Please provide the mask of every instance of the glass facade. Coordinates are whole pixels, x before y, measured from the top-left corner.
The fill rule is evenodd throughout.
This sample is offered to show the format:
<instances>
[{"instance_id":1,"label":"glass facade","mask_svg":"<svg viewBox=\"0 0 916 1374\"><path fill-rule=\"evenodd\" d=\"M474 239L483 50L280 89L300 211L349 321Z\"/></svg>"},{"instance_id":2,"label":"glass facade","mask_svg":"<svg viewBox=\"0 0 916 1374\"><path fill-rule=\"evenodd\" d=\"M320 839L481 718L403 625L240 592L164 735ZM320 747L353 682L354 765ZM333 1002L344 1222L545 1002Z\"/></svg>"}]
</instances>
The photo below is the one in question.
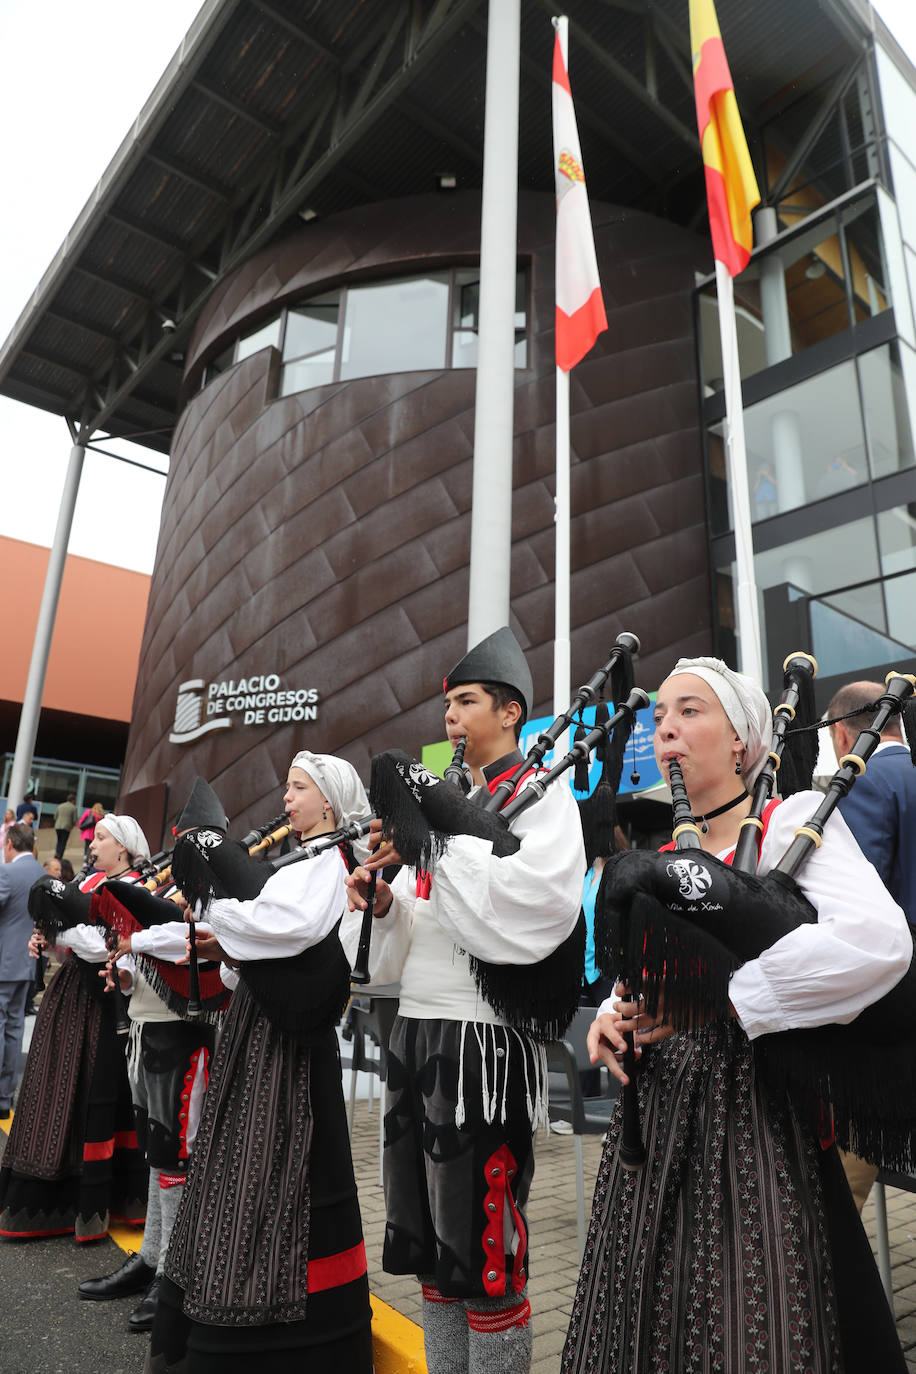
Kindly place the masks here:
<instances>
[{"instance_id":1,"label":"glass facade","mask_svg":"<svg viewBox=\"0 0 916 1374\"><path fill-rule=\"evenodd\" d=\"M118 794L120 774L118 770L52 759L33 758L26 789L38 799L40 811L39 820L47 822L48 816L52 817L57 806L71 793L76 796L78 811L99 801L108 812L114 810ZM3 756L2 783L0 787L0 806L5 806L14 755L9 752Z\"/></svg>"},{"instance_id":2,"label":"glass facade","mask_svg":"<svg viewBox=\"0 0 916 1374\"><path fill-rule=\"evenodd\" d=\"M476 367L479 320L479 269L448 269L381 282L361 283L318 295L291 308L224 348L203 370L202 387L231 366L267 346L276 347L281 355L279 395L289 395L334 381L405 371ZM516 277L515 364L519 368L527 367L527 274L521 270Z\"/></svg>"},{"instance_id":3,"label":"glass facade","mask_svg":"<svg viewBox=\"0 0 916 1374\"><path fill-rule=\"evenodd\" d=\"M828 212L812 215L799 229L782 234L771 250L758 253L734 282L741 375L746 378L835 337L856 324L890 309L893 305L884 258L876 190L872 190ZM708 396L722 390L722 365L716 292L714 280L701 288L699 315L703 385Z\"/></svg>"},{"instance_id":4,"label":"glass facade","mask_svg":"<svg viewBox=\"0 0 916 1374\"><path fill-rule=\"evenodd\" d=\"M894 202L878 186L868 185L755 252L750 267L735 282L749 490L766 687L778 694L783 656L796 647L808 648L818 660L821 677L867 676L876 665L908 663L916 649L916 458L913 439L914 355L904 335L912 313ZM706 441L708 500L718 652L732 663L739 657L735 620L735 550L731 496L725 462L725 424L714 288L705 283L698 289L697 314ZM916 171L912 222L916 228Z\"/></svg>"}]
</instances>

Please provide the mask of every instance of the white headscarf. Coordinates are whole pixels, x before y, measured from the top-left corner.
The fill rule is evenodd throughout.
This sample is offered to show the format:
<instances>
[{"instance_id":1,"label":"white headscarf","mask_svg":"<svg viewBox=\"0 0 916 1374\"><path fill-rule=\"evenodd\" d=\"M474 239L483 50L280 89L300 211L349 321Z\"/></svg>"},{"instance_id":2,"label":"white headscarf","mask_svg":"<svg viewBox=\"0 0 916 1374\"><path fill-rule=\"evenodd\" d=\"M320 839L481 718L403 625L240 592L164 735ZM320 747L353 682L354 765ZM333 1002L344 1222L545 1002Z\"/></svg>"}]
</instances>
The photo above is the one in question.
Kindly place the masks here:
<instances>
[{"instance_id":1,"label":"white headscarf","mask_svg":"<svg viewBox=\"0 0 916 1374\"><path fill-rule=\"evenodd\" d=\"M714 691L728 719L745 748L742 762L741 775L749 791L764 765L772 743L772 715L769 704L761 688L748 676L731 670L721 659L710 657L680 658L669 677L685 673L700 677Z\"/></svg>"},{"instance_id":2,"label":"white headscarf","mask_svg":"<svg viewBox=\"0 0 916 1374\"><path fill-rule=\"evenodd\" d=\"M132 859L150 860L150 851L148 842L138 823L131 816L107 813L98 821L119 844L123 845Z\"/></svg>"},{"instance_id":3,"label":"white headscarf","mask_svg":"<svg viewBox=\"0 0 916 1374\"><path fill-rule=\"evenodd\" d=\"M370 815L370 807L366 791L355 768L349 763L335 756L315 753L306 750L298 753L292 761L290 768L298 768L306 772L331 805L338 827L343 827ZM369 852L364 843L357 841L353 847L358 859L363 860Z\"/></svg>"}]
</instances>

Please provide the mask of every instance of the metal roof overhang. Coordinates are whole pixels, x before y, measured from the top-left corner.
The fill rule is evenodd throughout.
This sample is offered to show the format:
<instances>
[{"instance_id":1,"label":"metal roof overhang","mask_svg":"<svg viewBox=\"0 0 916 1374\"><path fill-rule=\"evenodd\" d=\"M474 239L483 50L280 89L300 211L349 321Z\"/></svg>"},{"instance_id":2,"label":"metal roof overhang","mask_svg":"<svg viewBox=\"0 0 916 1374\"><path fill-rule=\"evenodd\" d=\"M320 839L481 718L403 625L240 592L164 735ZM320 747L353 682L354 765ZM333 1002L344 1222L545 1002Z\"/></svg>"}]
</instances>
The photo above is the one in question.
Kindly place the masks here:
<instances>
[{"instance_id":1,"label":"metal roof overhang","mask_svg":"<svg viewBox=\"0 0 916 1374\"><path fill-rule=\"evenodd\" d=\"M167 453L180 402L184 345L204 302L218 284L253 253L300 223L304 213L323 215L372 201L435 189L439 173L452 173L461 187L481 183L487 6L478 0L207 0L0 350L0 393L66 417L73 432L136 438ZM698 222L706 203L695 121L685 0L569 0L571 70L591 198L639 206L684 223ZM760 120L833 83L861 54L876 17L862 0L770 0L766 6L720 0L717 6L741 109L751 136ZM522 18L519 181L527 189L553 190L550 117L551 0L525 0Z\"/></svg>"}]
</instances>

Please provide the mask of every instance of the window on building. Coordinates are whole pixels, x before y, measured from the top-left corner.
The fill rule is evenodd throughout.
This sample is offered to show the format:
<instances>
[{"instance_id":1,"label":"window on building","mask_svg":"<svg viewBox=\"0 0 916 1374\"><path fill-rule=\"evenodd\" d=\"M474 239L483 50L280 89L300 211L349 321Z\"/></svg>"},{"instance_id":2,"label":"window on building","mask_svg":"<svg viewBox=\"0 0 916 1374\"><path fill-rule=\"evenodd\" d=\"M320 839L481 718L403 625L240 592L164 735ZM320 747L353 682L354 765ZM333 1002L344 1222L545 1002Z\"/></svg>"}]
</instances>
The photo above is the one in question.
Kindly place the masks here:
<instances>
[{"instance_id":1,"label":"window on building","mask_svg":"<svg viewBox=\"0 0 916 1374\"><path fill-rule=\"evenodd\" d=\"M765 519L867 482L869 469L857 384L855 361L851 360L744 409L744 419L752 521ZM709 436L709 461L712 496L710 518L712 533L719 534L732 527L731 498L725 473L724 420L711 428Z\"/></svg>"},{"instance_id":2,"label":"window on building","mask_svg":"<svg viewBox=\"0 0 916 1374\"><path fill-rule=\"evenodd\" d=\"M476 367L479 320L479 268L461 268L379 282L355 284L305 300L227 347L205 367L202 387L234 363L271 344L281 351L279 395L288 395L333 381L405 371ZM527 367L527 274L521 270L516 276L515 365Z\"/></svg>"},{"instance_id":3,"label":"window on building","mask_svg":"<svg viewBox=\"0 0 916 1374\"><path fill-rule=\"evenodd\" d=\"M828 340L891 306L875 192L871 190L828 215L807 219L799 230L776 241L771 248L758 252L734 284L741 376L746 378ZM717 296L714 282L709 282L699 292L699 320L703 383L707 395L723 389Z\"/></svg>"},{"instance_id":4,"label":"window on building","mask_svg":"<svg viewBox=\"0 0 916 1374\"><path fill-rule=\"evenodd\" d=\"M914 464L914 447L898 343L894 341L886 345L869 351L857 359L871 473L873 478L879 478Z\"/></svg>"},{"instance_id":5,"label":"window on building","mask_svg":"<svg viewBox=\"0 0 916 1374\"><path fill-rule=\"evenodd\" d=\"M395 372L444 368L446 364L449 286L448 273L350 287L347 291L339 376L345 379Z\"/></svg>"},{"instance_id":6,"label":"window on building","mask_svg":"<svg viewBox=\"0 0 916 1374\"><path fill-rule=\"evenodd\" d=\"M278 347L280 337L280 319L274 319L267 324L248 334L239 340L236 346L234 361L238 362L269 346Z\"/></svg>"},{"instance_id":7,"label":"window on building","mask_svg":"<svg viewBox=\"0 0 916 1374\"><path fill-rule=\"evenodd\" d=\"M816 607L805 627L812 640L803 646L816 656L822 676L845 672L895 656L884 651L876 657L877 641L887 635L888 627L884 604L875 524L871 516L754 554L754 572L759 595L760 630L764 661L764 679L774 688L785 652L797 641L799 622L797 602L807 602L806 619L812 605ZM716 567L719 626L725 631L721 651L734 655L734 595L736 567L733 561Z\"/></svg>"}]
</instances>

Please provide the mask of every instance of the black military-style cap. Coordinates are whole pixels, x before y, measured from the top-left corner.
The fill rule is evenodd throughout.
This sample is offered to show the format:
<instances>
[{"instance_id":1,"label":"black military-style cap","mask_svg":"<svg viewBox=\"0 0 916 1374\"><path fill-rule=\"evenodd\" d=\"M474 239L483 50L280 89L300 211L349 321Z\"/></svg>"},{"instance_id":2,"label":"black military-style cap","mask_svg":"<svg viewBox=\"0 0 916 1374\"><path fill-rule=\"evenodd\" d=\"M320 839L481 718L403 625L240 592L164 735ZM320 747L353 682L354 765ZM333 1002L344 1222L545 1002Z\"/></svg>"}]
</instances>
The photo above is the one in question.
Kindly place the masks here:
<instances>
[{"instance_id":1,"label":"black military-style cap","mask_svg":"<svg viewBox=\"0 0 916 1374\"><path fill-rule=\"evenodd\" d=\"M530 715L533 704L533 683L525 656L512 630L505 626L492 633L471 649L444 678L442 690L447 691L464 683L479 682L492 682L508 686L519 698L524 710L524 720Z\"/></svg>"}]
</instances>

